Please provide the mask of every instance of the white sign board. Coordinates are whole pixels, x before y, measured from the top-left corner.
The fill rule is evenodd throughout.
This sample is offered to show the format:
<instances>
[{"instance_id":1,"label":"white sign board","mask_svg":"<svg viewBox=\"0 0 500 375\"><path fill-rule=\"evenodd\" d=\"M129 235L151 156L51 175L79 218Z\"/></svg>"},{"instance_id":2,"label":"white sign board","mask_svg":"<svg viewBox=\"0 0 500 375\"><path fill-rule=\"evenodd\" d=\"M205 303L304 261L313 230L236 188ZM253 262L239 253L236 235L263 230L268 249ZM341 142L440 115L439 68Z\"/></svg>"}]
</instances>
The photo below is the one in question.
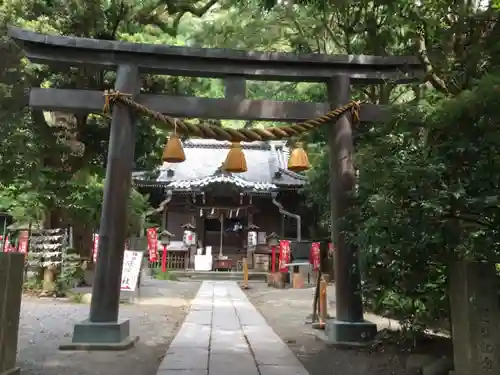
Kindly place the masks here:
<instances>
[{"instance_id":1,"label":"white sign board","mask_svg":"<svg viewBox=\"0 0 500 375\"><path fill-rule=\"evenodd\" d=\"M135 291L137 284L142 262L143 254L142 252L125 250L124 255L122 270L121 287L121 291Z\"/></svg>"}]
</instances>

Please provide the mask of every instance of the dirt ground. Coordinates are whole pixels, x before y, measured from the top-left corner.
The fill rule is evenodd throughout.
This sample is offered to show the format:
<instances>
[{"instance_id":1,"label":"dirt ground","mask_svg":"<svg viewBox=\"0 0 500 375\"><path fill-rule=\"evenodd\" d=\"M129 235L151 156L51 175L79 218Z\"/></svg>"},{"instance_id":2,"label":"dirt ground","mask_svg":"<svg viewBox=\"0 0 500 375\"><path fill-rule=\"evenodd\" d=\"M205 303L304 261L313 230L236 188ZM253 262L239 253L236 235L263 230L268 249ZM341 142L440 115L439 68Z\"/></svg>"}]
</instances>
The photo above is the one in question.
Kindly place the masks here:
<instances>
[{"instance_id":1,"label":"dirt ground","mask_svg":"<svg viewBox=\"0 0 500 375\"><path fill-rule=\"evenodd\" d=\"M409 353L400 351L393 347L389 348L381 346L367 349L344 349L328 347L305 321L312 312L312 304L314 292L314 288L302 289L278 289L270 288L264 283L251 283L251 289L245 291L249 299L258 309L278 335L283 339L302 362L311 375L406 375L405 368L406 359ZM334 317L335 309L335 303L333 299L333 288L329 287L329 315ZM375 323L382 329L390 327L387 319L379 318Z\"/></svg>"},{"instance_id":2,"label":"dirt ground","mask_svg":"<svg viewBox=\"0 0 500 375\"><path fill-rule=\"evenodd\" d=\"M122 352L67 352L58 350L58 346L62 343L70 341L74 324L88 318L89 304L77 304L66 301L51 299L40 299L33 297L23 297L19 335L18 362L23 375L115 375L131 374L155 375L168 346L176 334L188 311L190 302L198 290L200 283L191 281L176 282L172 281L148 280L141 289L141 298L135 303L120 304L120 318L130 319L132 334L141 337L134 349Z\"/></svg>"}]
</instances>

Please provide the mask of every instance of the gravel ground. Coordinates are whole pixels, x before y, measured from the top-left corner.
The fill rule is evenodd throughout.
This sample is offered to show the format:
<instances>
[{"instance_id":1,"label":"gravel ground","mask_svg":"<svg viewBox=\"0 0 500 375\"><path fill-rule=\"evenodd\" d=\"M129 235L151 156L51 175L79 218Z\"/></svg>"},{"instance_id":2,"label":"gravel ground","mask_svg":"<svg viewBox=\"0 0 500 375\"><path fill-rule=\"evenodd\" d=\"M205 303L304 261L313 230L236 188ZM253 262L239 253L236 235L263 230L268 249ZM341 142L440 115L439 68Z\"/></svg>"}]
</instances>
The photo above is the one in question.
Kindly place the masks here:
<instances>
[{"instance_id":1,"label":"gravel ground","mask_svg":"<svg viewBox=\"0 0 500 375\"><path fill-rule=\"evenodd\" d=\"M268 323L298 357L302 362L311 375L405 375L405 361L408 354L398 352L384 348L380 348L376 351L364 349L344 349L327 347L323 341L319 339L310 325L305 324L306 319L312 312L312 305L314 293L314 288L302 289L288 289L282 290L270 288L264 283L251 283L251 289L246 291L248 298L259 310L263 316L267 319ZM334 317L335 305L333 287L329 286L328 294L329 304L329 314ZM388 320L380 318L375 321L381 328L388 328Z\"/></svg>"},{"instance_id":2,"label":"gravel ground","mask_svg":"<svg viewBox=\"0 0 500 375\"><path fill-rule=\"evenodd\" d=\"M199 282L183 282L148 280L141 289L141 297L137 303L120 305L120 318L131 320L132 334L139 336L140 340L134 348L124 352L67 352L58 350L58 344L70 341L74 324L88 318L89 304L76 304L66 301L28 297L23 298L20 323L18 353L18 363L22 370L23 375L117 375L130 374L155 375L162 358L170 342L174 337L188 310L191 299L195 296L200 284Z\"/></svg>"}]
</instances>

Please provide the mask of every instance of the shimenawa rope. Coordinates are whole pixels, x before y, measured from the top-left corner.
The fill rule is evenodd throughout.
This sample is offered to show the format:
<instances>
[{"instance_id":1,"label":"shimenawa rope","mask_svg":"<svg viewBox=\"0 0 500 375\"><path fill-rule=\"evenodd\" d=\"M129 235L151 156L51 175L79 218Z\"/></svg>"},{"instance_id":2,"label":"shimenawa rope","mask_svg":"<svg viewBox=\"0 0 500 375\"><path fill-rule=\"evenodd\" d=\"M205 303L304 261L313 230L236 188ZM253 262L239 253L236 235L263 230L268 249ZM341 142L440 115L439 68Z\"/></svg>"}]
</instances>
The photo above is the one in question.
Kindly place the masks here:
<instances>
[{"instance_id":1,"label":"shimenawa rope","mask_svg":"<svg viewBox=\"0 0 500 375\"><path fill-rule=\"evenodd\" d=\"M114 90L108 90L104 92L105 100L103 111L105 114L109 114L111 105L120 103L139 112L165 124L179 133L184 135L224 141L239 142L265 141L291 138L315 129L328 122L335 119L348 112L352 114L354 123L359 123L359 111L361 102L357 101L352 101L345 105L329 112L324 115L298 124L275 127L260 128L238 129L224 128L213 125L205 124L193 124L182 121L152 110L138 103L131 99L131 94L122 93Z\"/></svg>"}]
</instances>

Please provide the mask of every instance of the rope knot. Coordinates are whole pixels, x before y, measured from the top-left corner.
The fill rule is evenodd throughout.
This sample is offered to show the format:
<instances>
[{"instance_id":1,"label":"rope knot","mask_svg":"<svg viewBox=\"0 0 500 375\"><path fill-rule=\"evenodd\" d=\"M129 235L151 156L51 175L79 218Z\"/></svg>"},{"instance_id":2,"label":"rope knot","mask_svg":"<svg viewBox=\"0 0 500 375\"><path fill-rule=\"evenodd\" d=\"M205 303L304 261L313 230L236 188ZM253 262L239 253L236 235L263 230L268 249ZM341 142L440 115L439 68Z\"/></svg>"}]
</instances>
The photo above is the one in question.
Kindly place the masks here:
<instances>
[{"instance_id":1,"label":"rope knot","mask_svg":"<svg viewBox=\"0 0 500 375\"><path fill-rule=\"evenodd\" d=\"M103 94L105 98L105 102L103 108L103 113L108 114L110 113L110 109L112 104L113 104L119 100L124 97L130 97L133 95L125 93L122 93L118 91L110 89L111 90L105 90Z\"/></svg>"},{"instance_id":2,"label":"rope knot","mask_svg":"<svg viewBox=\"0 0 500 375\"><path fill-rule=\"evenodd\" d=\"M353 121L354 124L358 124L360 121L360 108L361 102L359 101L352 101L351 111L351 113Z\"/></svg>"}]
</instances>

